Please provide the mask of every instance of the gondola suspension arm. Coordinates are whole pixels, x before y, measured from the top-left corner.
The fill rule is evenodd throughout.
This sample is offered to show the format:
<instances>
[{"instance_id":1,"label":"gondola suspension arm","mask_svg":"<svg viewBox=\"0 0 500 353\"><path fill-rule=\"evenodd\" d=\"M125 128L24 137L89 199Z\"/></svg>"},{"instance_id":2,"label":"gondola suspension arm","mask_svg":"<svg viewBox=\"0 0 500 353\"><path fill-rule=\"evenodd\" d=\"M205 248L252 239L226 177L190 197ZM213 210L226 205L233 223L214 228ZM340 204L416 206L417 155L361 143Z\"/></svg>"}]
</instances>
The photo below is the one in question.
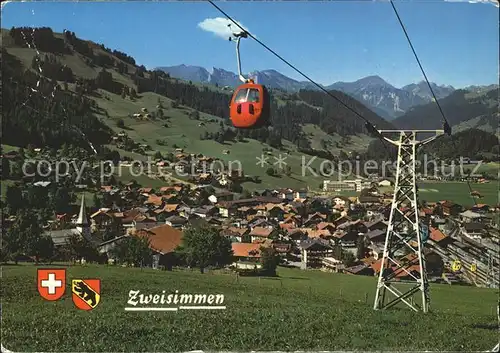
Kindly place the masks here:
<instances>
[{"instance_id":1,"label":"gondola suspension arm","mask_svg":"<svg viewBox=\"0 0 500 353\"><path fill-rule=\"evenodd\" d=\"M244 83L249 83L251 80L245 78L242 73L241 68L240 46L240 42L241 38L246 38L248 37L248 33L246 31L242 31L238 33L233 33L233 35L236 39L236 51L238 66L238 76L240 80ZM233 41L233 38L229 37L229 41ZM227 26L229 27L232 25L230 24Z\"/></svg>"}]
</instances>

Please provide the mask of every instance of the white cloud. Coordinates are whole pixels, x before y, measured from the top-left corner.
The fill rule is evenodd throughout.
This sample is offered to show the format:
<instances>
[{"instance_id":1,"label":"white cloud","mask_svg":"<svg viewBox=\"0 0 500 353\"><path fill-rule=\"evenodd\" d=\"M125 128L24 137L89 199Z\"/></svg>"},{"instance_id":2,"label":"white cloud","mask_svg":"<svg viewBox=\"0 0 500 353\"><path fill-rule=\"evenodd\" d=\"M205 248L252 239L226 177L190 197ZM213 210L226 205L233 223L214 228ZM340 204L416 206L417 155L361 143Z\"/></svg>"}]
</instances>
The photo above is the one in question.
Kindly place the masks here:
<instances>
[{"instance_id":1,"label":"white cloud","mask_svg":"<svg viewBox=\"0 0 500 353\"><path fill-rule=\"evenodd\" d=\"M233 32L237 33L242 30L231 21L225 18L219 17L216 18L208 18L199 23L198 22L198 27L205 31L210 32L214 34L223 39L228 40L228 38L232 36ZM248 32L251 33L248 29L239 22L235 21ZM231 27L227 26L231 23Z\"/></svg>"},{"instance_id":2,"label":"white cloud","mask_svg":"<svg viewBox=\"0 0 500 353\"><path fill-rule=\"evenodd\" d=\"M460 2L477 3L481 3L490 4L494 6L499 7L499 1L497 0L443 0L446 2Z\"/></svg>"}]
</instances>

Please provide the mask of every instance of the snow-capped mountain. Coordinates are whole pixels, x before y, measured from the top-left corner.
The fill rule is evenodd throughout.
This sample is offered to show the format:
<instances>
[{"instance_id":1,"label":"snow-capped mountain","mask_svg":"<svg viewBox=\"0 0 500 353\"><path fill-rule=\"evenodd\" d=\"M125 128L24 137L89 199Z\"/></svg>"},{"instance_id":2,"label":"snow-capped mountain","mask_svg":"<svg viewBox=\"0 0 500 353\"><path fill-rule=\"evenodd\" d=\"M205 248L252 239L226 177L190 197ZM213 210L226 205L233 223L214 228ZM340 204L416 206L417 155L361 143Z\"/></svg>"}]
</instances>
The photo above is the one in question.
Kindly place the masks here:
<instances>
[{"instance_id":1,"label":"snow-capped mountain","mask_svg":"<svg viewBox=\"0 0 500 353\"><path fill-rule=\"evenodd\" d=\"M401 88L396 88L378 76L369 76L353 82L337 82L324 88L331 90L339 90L364 103L375 112L388 120L401 116L412 107L432 102L432 96L425 82L410 84ZM234 87L240 84L237 74L218 68L214 68L210 71L202 67L197 66L180 65L176 66L155 68L167 72L173 77L189 81L217 85L221 87L226 86ZM255 78L258 83L263 84L271 88L279 89L291 92L296 92L302 89L319 89L308 81L298 81L284 75L273 69L266 70L251 72L249 75ZM452 86L442 86L432 83L433 89L438 99L444 98L455 90Z\"/></svg>"}]
</instances>

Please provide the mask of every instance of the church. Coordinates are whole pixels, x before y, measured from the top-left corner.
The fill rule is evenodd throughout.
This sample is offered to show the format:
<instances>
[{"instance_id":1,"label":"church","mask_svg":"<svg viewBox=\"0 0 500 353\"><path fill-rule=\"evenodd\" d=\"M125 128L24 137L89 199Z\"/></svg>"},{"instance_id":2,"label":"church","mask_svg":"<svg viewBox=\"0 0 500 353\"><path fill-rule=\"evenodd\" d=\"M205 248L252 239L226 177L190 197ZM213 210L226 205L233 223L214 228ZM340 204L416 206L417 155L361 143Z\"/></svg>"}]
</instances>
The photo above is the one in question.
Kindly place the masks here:
<instances>
[{"instance_id":1,"label":"church","mask_svg":"<svg viewBox=\"0 0 500 353\"><path fill-rule=\"evenodd\" d=\"M85 203L85 198L83 194L82 196L81 203L79 212L78 217L75 223L76 227L72 228L56 230L48 230L43 234L48 235L52 238L53 242L56 247L65 245L67 241L70 237L74 235L78 235L82 236L91 242L93 242L91 235L91 229L89 219L87 215Z\"/></svg>"}]
</instances>

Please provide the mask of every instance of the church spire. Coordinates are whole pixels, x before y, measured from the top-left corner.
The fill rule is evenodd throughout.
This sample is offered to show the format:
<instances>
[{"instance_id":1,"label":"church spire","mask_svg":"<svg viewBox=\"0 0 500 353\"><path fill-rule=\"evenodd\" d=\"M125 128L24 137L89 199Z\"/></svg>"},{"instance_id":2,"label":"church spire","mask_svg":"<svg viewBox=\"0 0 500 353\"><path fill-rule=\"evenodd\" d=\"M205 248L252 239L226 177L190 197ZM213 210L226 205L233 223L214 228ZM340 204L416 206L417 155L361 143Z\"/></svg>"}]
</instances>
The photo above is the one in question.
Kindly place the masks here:
<instances>
[{"instance_id":1,"label":"church spire","mask_svg":"<svg viewBox=\"0 0 500 353\"><path fill-rule=\"evenodd\" d=\"M81 205L78 218L76 224L77 225L76 229L83 235L87 235L89 232L89 222L87 216L85 204L85 196L86 195L82 194Z\"/></svg>"}]
</instances>

